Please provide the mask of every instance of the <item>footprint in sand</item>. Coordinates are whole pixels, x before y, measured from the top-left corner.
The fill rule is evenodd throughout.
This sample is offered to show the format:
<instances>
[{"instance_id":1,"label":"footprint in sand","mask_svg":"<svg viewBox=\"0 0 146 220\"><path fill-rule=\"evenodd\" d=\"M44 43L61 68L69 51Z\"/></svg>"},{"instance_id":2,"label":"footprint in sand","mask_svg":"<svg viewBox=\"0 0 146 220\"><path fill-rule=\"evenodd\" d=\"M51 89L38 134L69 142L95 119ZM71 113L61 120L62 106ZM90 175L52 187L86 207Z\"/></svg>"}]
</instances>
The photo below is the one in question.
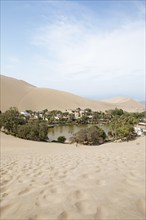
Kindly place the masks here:
<instances>
[{"instance_id":1,"label":"footprint in sand","mask_svg":"<svg viewBox=\"0 0 146 220\"><path fill-rule=\"evenodd\" d=\"M38 177L42 175L42 172L39 172L35 174L34 177Z\"/></svg>"},{"instance_id":2,"label":"footprint in sand","mask_svg":"<svg viewBox=\"0 0 146 220\"><path fill-rule=\"evenodd\" d=\"M18 195L23 195L29 192L31 190L29 188L25 188L25 189L19 192Z\"/></svg>"},{"instance_id":3,"label":"footprint in sand","mask_svg":"<svg viewBox=\"0 0 146 220\"><path fill-rule=\"evenodd\" d=\"M96 211L96 213L94 217L95 220L108 220L108 216L109 217L107 209L103 207L98 207Z\"/></svg>"},{"instance_id":4,"label":"footprint in sand","mask_svg":"<svg viewBox=\"0 0 146 220\"><path fill-rule=\"evenodd\" d=\"M85 199L88 197L87 193L79 190L78 190L74 191L74 192L70 194L70 197L78 201L78 200Z\"/></svg>"},{"instance_id":5,"label":"footprint in sand","mask_svg":"<svg viewBox=\"0 0 146 220\"><path fill-rule=\"evenodd\" d=\"M31 216L27 219L30 220L35 220L37 217L37 215L32 215L34 216Z\"/></svg>"},{"instance_id":6,"label":"footprint in sand","mask_svg":"<svg viewBox=\"0 0 146 220\"><path fill-rule=\"evenodd\" d=\"M33 183L37 181L34 179L31 180L32 184Z\"/></svg>"},{"instance_id":7,"label":"footprint in sand","mask_svg":"<svg viewBox=\"0 0 146 220\"><path fill-rule=\"evenodd\" d=\"M94 179L95 178L93 174L83 174L81 177L85 179Z\"/></svg>"},{"instance_id":8,"label":"footprint in sand","mask_svg":"<svg viewBox=\"0 0 146 220\"><path fill-rule=\"evenodd\" d=\"M6 185L11 182L12 179L2 180L1 178L1 185Z\"/></svg>"},{"instance_id":9,"label":"footprint in sand","mask_svg":"<svg viewBox=\"0 0 146 220\"><path fill-rule=\"evenodd\" d=\"M61 173L58 177L61 179L67 178L66 177L66 175L62 174Z\"/></svg>"},{"instance_id":10,"label":"footprint in sand","mask_svg":"<svg viewBox=\"0 0 146 220\"><path fill-rule=\"evenodd\" d=\"M50 193L53 194L61 193L62 192L61 188L53 186L53 187L50 188Z\"/></svg>"},{"instance_id":11,"label":"footprint in sand","mask_svg":"<svg viewBox=\"0 0 146 220\"><path fill-rule=\"evenodd\" d=\"M9 195L8 193L1 193L1 197L3 198Z\"/></svg>"},{"instance_id":12,"label":"footprint in sand","mask_svg":"<svg viewBox=\"0 0 146 220\"><path fill-rule=\"evenodd\" d=\"M63 211L57 218L59 220L69 219L70 217L68 212L67 211Z\"/></svg>"},{"instance_id":13,"label":"footprint in sand","mask_svg":"<svg viewBox=\"0 0 146 220\"><path fill-rule=\"evenodd\" d=\"M64 171L63 174L66 175L68 174L68 171Z\"/></svg>"},{"instance_id":14,"label":"footprint in sand","mask_svg":"<svg viewBox=\"0 0 146 220\"><path fill-rule=\"evenodd\" d=\"M105 180L97 180L96 183L98 186L103 186L107 185L107 184Z\"/></svg>"},{"instance_id":15,"label":"footprint in sand","mask_svg":"<svg viewBox=\"0 0 146 220\"><path fill-rule=\"evenodd\" d=\"M39 213L39 214L35 216L36 217L32 219L35 220L33 219L37 220L48 220L48 215L43 213Z\"/></svg>"},{"instance_id":16,"label":"footprint in sand","mask_svg":"<svg viewBox=\"0 0 146 220\"><path fill-rule=\"evenodd\" d=\"M96 209L97 208L93 205L93 201L87 200L83 200L78 202L77 201L74 205L74 207L75 207L77 212L80 213L84 214L85 215L89 215L93 213L95 213Z\"/></svg>"},{"instance_id":17,"label":"footprint in sand","mask_svg":"<svg viewBox=\"0 0 146 220\"><path fill-rule=\"evenodd\" d=\"M7 174L9 172L7 171L2 171L1 174L2 176Z\"/></svg>"},{"instance_id":18,"label":"footprint in sand","mask_svg":"<svg viewBox=\"0 0 146 220\"><path fill-rule=\"evenodd\" d=\"M101 170L98 166L98 168L96 168L95 173L97 173L101 172Z\"/></svg>"},{"instance_id":19,"label":"footprint in sand","mask_svg":"<svg viewBox=\"0 0 146 220\"><path fill-rule=\"evenodd\" d=\"M131 177L136 177L136 176L135 172L131 172L129 173Z\"/></svg>"},{"instance_id":20,"label":"footprint in sand","mask_svg":"<svg viewBox=\"0 0 146 220\"><path fill-rule=\"evenodd\" d=\"M84 211L88 210L88 206L87 202L83 201L81 202L79 202L75 203L75 205L78 211L81 212L86 212Z\"/></svg>"},{"instance_id":21,"label":"footprint in sand","mask_svg":"<svg viewBox=\"0 0 146 220\"><path fill-rule=\"evenodd\" d=\"M48 185L52 182L50 181L46 181L45 183L44 181L44 185Z\"/></svg>"}]
</instances>

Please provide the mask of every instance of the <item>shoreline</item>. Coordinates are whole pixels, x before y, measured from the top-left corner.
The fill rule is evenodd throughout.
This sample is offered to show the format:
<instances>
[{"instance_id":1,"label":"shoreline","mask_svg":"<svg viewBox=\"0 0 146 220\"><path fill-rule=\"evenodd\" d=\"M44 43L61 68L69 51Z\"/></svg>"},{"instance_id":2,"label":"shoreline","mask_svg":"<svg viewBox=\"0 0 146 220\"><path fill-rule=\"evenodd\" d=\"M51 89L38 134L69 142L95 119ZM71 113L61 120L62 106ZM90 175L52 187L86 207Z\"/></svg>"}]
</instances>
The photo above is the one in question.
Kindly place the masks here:
<instances>
[{"instance_id":1,"label":"shoreline","mask_svg":"<svg viewBox=\"0 0 146 220\"><path fill-rule=\"evenodd\" d=\"M2 135L4 139L4 136L8 136L14 138L18 140L20 140L36 143L47 143L52 144L50 143L54 144L57 143L55 144L68 145L75 145L76 147L76 142L70 143L70 140L68 139L65 140L67 141L63 143L56 141L58 140L49 141L49 138L48 140L40 141L30 140L22 138L9 134L6 133L2 131L0 131L0 138ZM138 136L137 135L134 139L130 140L124 140L120 139L112 140L106 140L104 143L96 145L92 145L82 144L78 143L77 145L79 146L83 146L83 147L87 146L92 147L97 147L101 145L102 146L106 144L113 143L123 143L135 141L142 137L146 139L146 135L142 134L144 135Z\"/></svg>"}]
</instances>

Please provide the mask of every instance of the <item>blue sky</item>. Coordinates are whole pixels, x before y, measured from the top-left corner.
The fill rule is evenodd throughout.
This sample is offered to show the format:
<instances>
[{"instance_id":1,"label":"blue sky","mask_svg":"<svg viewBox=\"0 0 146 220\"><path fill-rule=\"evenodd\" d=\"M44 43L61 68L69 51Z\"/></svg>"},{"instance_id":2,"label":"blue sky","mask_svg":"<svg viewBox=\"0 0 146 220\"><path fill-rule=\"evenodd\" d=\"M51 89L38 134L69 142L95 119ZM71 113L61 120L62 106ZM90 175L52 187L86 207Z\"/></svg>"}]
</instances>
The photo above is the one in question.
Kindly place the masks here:
<instances>
[{"instance_id":1,"label":"blue sky","mask_svg":"<svg viewBox=\"0 0 146 220\"><path fill-rule=\"evenodd\" d=\"M144 100L145 90L145 1L141 0L121 0L114 1L110 0L104 1L68 1L42 1L25 1L1 0L1 74L24 80L39 87L47 87L70 92L85 97L96 99L103 99L118 96L125 96L134 98L140 100Z\"/></svg>"}]
</instances>

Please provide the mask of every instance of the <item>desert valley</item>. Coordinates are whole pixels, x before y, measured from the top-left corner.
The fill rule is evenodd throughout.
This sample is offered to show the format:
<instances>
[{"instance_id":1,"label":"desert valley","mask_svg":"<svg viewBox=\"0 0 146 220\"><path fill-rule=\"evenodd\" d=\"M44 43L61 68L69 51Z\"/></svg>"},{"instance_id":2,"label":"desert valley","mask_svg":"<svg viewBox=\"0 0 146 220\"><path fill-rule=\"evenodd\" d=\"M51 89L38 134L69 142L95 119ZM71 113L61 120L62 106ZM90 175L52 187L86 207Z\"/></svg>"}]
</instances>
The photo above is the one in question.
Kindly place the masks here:
<instances>
[{"instance_id":1,"label":"desert valley","mask_svg":"<svg viewBox=\"0 0 146 220\"><path fill-rule=\"evenodd\" d=\"M73 220L83 219L112 220L145 220L145 136L138 137L134 140L126 142L116 143L107 143L96 146L88 146L81 144L68 144L40 142L25 140L0 132L1 154L1 220L17 219L36 220L66 219ZM96 111L103 111L121 107L124 111L133 112L144 112L144 105L138 102L128 98L118 98L102 102L102 101L89 100L69 93L50 89L38 88L27 83L10 77L1 76L1 112L8 110L12 106L17 107L19 111L24 111L28 109L35 111L40 111L46 108L50 110L56 109L60 110L80 108L90 108Z\"/></svg>"},{"instance_id":2,"label":"desert valley","mask_svg":"<svg viewBox=\"0 0 146 220\"><path fill-rule=\"evenodd\" d=\"M146 88L145 79L146 68L145 57L146 0L0 0L1 14L1 25L0 102L0 220L146 220L146 99L145 92Z\"/></svg>"}]
</instances>

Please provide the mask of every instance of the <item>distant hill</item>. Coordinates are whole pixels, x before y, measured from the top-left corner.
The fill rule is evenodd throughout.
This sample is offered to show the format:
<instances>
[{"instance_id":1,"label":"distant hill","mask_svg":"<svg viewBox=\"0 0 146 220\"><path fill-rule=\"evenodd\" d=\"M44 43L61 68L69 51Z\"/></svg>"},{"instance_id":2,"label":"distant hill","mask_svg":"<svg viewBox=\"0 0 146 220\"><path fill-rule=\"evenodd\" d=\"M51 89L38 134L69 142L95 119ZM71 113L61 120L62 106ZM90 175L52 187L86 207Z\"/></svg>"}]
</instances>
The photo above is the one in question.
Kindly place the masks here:
<instances>
[{"instance_id":1,"label":"distant hill","mask_svg":"<svg viewBox=\"0 0 146 220\"><path fill-rule=\"evenodd\" d=\"M120 108L126 111L131 112L140 112L145 110L145 106L144 103L139 102L130 98L124 97L117 97L110 99L106 100L102 100L106 103L112 104L114 108Z\"/></svg>"},{"instance_id":2,"label":"distant hill","mask_svg":"<svg viewBox=\"0 0 146 220\"><path fill-rule=\"evenodd\" d=\"M103 111L116 108L117 107L130 112L139 112L144 111L144 104L138 102L132 99L124 98L116 98L112 100L98 101L87 99L70 93L48 88L39 88L32 85L24 81L9 77L1 75L0 78L1 90L0 99L1 97L0 110L4 111L12 107L17 107L21 111L30 109L36 111L45 110L43 109L53 110L57 109L58 110L74 109L79 107L84 109L86 108L90 108L97 111Z\"/></svg>"}]
</instances>

